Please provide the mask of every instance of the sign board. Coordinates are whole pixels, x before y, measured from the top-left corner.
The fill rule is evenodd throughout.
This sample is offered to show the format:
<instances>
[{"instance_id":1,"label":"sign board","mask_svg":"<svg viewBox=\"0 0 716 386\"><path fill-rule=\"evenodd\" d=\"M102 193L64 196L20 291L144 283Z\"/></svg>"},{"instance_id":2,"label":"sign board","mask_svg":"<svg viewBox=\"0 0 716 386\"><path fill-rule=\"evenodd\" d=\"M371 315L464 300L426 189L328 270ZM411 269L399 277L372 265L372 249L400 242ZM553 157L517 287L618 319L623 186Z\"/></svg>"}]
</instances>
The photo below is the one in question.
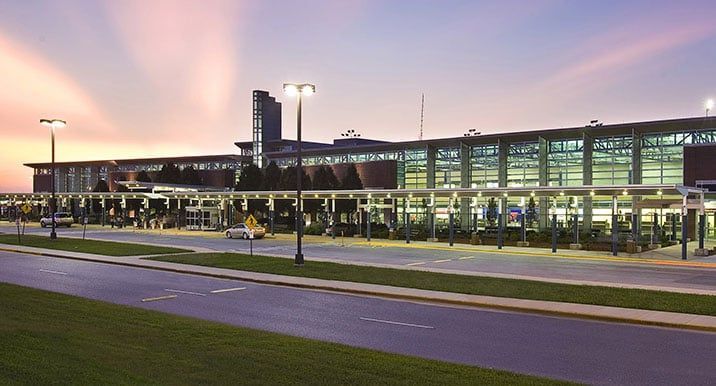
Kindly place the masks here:
<instances>
[{"instance_id":1,"label":"sign board","mask_svg":"<svg viewBox=\"0 0 716 386\"><path fill-rule=\"evenodd\" d=\"M253 229L257 224L257 220L255 219L253 215L249 215L247 219L246 218L245 223L249 229Z\"/></svg>"},{"instance_id":2,"label":"sign board","mask_svg":"<svg viewBox=\"0 0 716 386\"><path fill-rule=\"evenodd\" d=\"M28 214L32 211L32 207L28 204L26 203L20 207L23 213L27 215Z\"/></svg>"}]
</instances>

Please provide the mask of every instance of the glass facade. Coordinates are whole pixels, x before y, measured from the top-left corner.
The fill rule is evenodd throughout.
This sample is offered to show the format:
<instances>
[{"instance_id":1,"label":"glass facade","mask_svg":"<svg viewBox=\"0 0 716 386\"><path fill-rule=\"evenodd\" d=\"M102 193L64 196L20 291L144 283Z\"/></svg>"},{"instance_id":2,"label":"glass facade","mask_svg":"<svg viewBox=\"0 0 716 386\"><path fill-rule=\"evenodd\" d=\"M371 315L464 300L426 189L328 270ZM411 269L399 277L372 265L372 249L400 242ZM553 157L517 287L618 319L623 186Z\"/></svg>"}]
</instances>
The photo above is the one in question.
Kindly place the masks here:
<instances>
[{"instance_id":1,"label":"glass facade","mask_svg":"<svg viewBox=\"0 0 716 386\"><path fill-rule=\"evenodd\" d=\"M460 187L461 179L461 162L460 147L449 147L447 148L440 148L436 149L435 166L435 188L453 188Z\"/></svg>"},{"instance_id":2,"label":"glass facade","mask_svg":"<svg viewBox=\"0 0 716 386\"><path fill-rule=\"evenodd\" d=\"M706 130L708 131L659 133L646 135L642 136L641 149L641 161L642 183L647 184L654 184L667 183L679 184L683 183L683 146L687 144L710 143L716 143L716 131L712 130Z\"/></svg>"},{"instance_id":3,"label":"glass facade","mask_svg":"<svg viewBox=\"0 0 716 386\"><path fill-rule=\"evenodd\" d=\"M405 151L404 174L404 188L427 188L427 149L411 149Z\"/></svg>"},{"instance_id":4,"label":"glass facade","mask_svg":"<svg viewBox=\"0 0 716 386\"><path fill-rule=\"evenodd\" d=\"M583 139L568 139L566 140L549 141L547 161L548 175L548 186L579 186L583 184Z\"/></svg>"},{"instance_id":5,"label":"glass facade","mask_svg":"<svg viewBox=\"0 0 716 386\"><path fill-rule=\"evenodd\" d=\"M507 161L507 187L539 186L539 172L540 168L539 161L539 145L537 141L531 142L511 143L509 146Z\"/></svg>"},{"instance_id":6,"label":"glass facade","mask_svg":"<svg viewBox=\"0 0 716 386\"><path fill-rule=\"evenodd\" d=\"M630 184L632 180L632 172L631 174L633 142L632 135L626 136L615 136L595 138L593 144L593 157L592 161L593 173L593 185L611 185Z\"/></svg>"},{"instance_id":7,"label":"glass facade","mask_svg":"<svg viewBox=\"0 0 716 386\"><path fill-rule=\"evenodd\" d=\"M498 186L498 166L499 162L498 151L498 147L495 143L494 145L484 145L472 146L470 152L470 186L477 188L492 188Z\"/></svg>"}]
</instances>

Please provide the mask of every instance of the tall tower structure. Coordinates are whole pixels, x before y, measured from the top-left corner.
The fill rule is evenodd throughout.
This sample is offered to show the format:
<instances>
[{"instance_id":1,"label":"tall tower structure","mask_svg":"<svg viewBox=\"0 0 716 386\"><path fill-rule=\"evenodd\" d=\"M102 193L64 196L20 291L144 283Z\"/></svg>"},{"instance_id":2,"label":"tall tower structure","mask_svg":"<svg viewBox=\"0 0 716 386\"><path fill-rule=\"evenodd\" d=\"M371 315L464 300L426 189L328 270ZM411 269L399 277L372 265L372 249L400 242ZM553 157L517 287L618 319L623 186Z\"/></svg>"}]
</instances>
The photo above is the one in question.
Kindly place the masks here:
<instances>
[{"instance_id":1,"label":"tall tower structure","mask_svg":"<svg viewBox=\"0 0 716 386\"><path fill-rule=\"evenodd\" d=\"M253 90L253 120L252 143L253 163L262 169L264 165L262 154L268 142L281 139L281 129L282 125L281 118L281 103L276 101L274 97L270 96L269 92L260 90Z\"/></svg>"}]
</instances>

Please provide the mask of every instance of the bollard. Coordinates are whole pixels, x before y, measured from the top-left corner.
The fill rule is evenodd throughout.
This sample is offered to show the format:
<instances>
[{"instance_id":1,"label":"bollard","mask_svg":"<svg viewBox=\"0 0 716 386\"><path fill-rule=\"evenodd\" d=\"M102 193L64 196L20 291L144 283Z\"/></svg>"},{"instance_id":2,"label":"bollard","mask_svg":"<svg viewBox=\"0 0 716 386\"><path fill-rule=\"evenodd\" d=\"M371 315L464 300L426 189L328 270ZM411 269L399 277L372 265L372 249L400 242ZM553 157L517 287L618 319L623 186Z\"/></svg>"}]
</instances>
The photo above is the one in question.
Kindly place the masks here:
<instances>
[{"instance_id":1,"label":"bollard","mask_svg":"<svg viewBox=\"0 0 716 386\"><path fill-rule=\"evenodd\" d=\"M676 241L676 237L677 227L676 225L677 215L676 213L672 213L671 220L671 226L672 230L671 235L671 241Z\"/></svg>"},{"instance_id":2,"label":"bollard","mask_svg":"<svg viewBox=\"0 0 716 386\"><path fill-rule=\"evenodd\" d=\"M498 231L497 237L498 235L497 243L498 249L502 249L503 247L503 227L502 222L503 224L503 218L501 214L498 214L498 226L497 233Z\"/></svg>"},{"instance_id":3,"label":"bollard","mask_svg":"<svg viewBox=\"0 0 716 386\"><path fill-rule=\"evenodd\" d=\"M702 214L700 215L699 216L699 249L704 249L705 228L706 215Z\"/></svg>"},{"instance_id":4,"label":"bollard","mask_svg":"<svg viewBox=\"0 0 716 386\"><path fill-rule=\"evenodd\" d=\"M453 247L454 239L454 213L451 211L449 214L449 245Z\"/></svg>"},{"instance_id":5,"label":"bollard","mask_svg":"<svg viewBox=\"0 0 716 386\"><path fill-rule=\"evenodd\" d=\"M617 256L618 254L618 234L619 230L618 221L618 215L614 214L613 216L612 214L612 252L613 256Z\"/></svg>"},{"instance_id":6,"label":"bollard","mask_svg":"<svg viewBox=\"0 0 716 386\"><path fill-rule=\"evenodd\" d=\"M271 231L271 235L273 236L275 235L274 226L274 212L275 211L271 210L269 212L270 225Z\"/></svg>"},{"instance_id":7,"label":"bollard","mask_svg":"<svg viewBox=\"0 0 716 386\"><path fill-rule=\"evenodd\" d=\"M526 221L525 217L526 215L525 213L521 213L520 216L521 236L521 240L523 243L526 242Z\"/></svg>"},{"instance_id":8,"label":"bollard","mask_svg":"<svg viewBox=\"0 0 716 386\"><path fill-rule=\"evenodd\" d=\"M556 253L557 249L557 215L553 213L552 220L552 242L551 249L552 253Z\"/></svg>"},{"instance_id":9,"label":"bollard","mask_svg":"<svg viewBox=\"0 0 716 386\"><path fill-rule=\"evenodd\" d=\"M367 241L370 242L371 240L371 225L370 218L368 218L366 229L367 235Z\"/></svg>"},{"instance_id":10,"label":"bollard","mask_svg":"<svg viewBox=\"0 0 716 386\"><path fill-rule=\"evenodd\" d=\"M638 225L639 218L638 214L634 213L632 213L632 238L638 246L639 242L639 223Z\"/></svg>"},{"instance_id":11,"label":"bollard","mask_svg":"<svg viewBox=\"0 0 716 386\"><path fill-rule=\"evenodd\" d=\"M409 213L406 212L405 215L405 230L406 244L409 244L410 242L410 220Z\"/></svg>"},{"instance_id":12,"label":"bollard","mask_svg":"<svg viewBox=\"0 0 716 386\"><path fill-rule=\"evenodd\" d=\"M573 226L574 240L574 244L579 244L579 226L578 222L579 218L578 214L574 214L576 215L573 215Z\"/></svg>"},{"instance_id":13,"label":"bollard","mask_svg":"<svg viewBox=\"0 0 716 386\"><path fill-rule=\"evenodd\" d=\"M685 213L682 217L682 229L681 234L682 240L681 238L682 248L682 260L687 260L687 249L688 227L688 217Z\"/></svg>"}]
</instances>

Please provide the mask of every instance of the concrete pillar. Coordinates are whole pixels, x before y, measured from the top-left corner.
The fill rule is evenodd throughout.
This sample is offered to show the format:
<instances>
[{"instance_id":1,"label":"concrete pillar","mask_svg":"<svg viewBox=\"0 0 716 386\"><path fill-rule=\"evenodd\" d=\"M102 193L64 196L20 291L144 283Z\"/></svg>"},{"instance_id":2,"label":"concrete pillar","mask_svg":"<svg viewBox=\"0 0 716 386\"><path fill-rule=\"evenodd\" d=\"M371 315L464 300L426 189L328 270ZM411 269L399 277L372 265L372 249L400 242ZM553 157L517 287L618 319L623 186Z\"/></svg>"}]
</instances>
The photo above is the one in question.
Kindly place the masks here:
<instances>
[{"instance_id":1,"label":"concrete pillar","mask_svg":"<svg viewBox=\"0 0 716 386\"><path fill-rule=\"evenodd\" d=\"M539 186L548 186L548 141L543 137L538 137L538 153L539 175Z\"/></svg>"},{"instance_id":2,"label":"concrete pillar","mask_svg":"<svg viewBox=\"0 0 716 386\"><path fill-rule=\"evenodd\" d=\"M426 172L427 188L435 188L435 167L436 151L435 147L431 146L427 146L427 157Z\"/></svg>"},{"instance_id":3,"label":"concrete pillar","mask_svg":"<svg viewBox=\"0 0 716 386\"><path fill-rule=\"evenodd\" d=\"M583 185L588 186L593 185L593 138L585 133L583 135L583 177L582 175ZM583 228L588 231L592 229L593 213L593 200L592 196L585 196L583 199Z\"/></svg>"},{"instance_id":4,"label":"concrete pillar","mask_svg":"<svg viewBox=\"0 0 716 386\"><path fill-rule=\"evenodd\" d=\"M509 143L502 139L498 139L498 187L507 187L507 163L509 148Z\"/></svg>"},{"instance_id":5,"label":"concrete pillar","mask_svg":"<svg viewBox=\"0 0 716 386\"><path fill-rule=\"evenodd\" d=\"M551 225L551 249L552 253L556 253L557 249L557 214L553 214L552 216Z\"/></svg>"},{"instance_id":6,"label":"concrete pillar","mask_svg":"<svg viewBox=\"0 0 716 386\"><path fill-rule=\"evenodd\" d=\"M460 188L470 188L471 186L470 176L471 160L471 151L470 146L463 142L461 142L460 147L461 173L461 179ZM470 214L469 207L470 201L468 197L460 198L460 229L464 231L470 231Z\"/></svg>"}]
</instances>

